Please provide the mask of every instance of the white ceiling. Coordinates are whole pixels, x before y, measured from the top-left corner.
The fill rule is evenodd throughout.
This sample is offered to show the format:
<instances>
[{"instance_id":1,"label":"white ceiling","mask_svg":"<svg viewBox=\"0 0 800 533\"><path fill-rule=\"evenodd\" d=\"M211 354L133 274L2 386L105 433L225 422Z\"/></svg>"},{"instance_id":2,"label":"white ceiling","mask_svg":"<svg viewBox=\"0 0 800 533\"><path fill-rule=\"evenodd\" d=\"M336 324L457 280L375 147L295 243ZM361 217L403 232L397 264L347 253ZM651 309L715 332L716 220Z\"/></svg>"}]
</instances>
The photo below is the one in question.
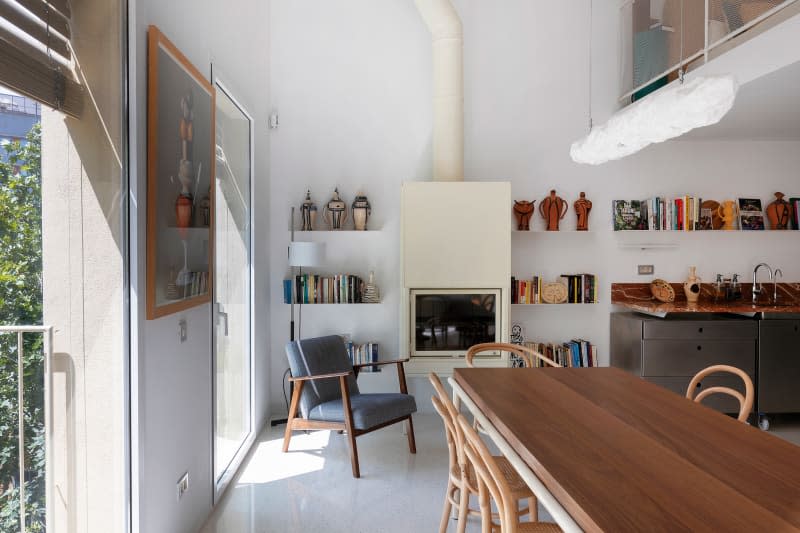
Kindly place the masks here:
<instances>
[{"instance_id":1,"label":"white ceiling","mask_svg":"<svg viewBox=\"0 0 800 533\"><path fill-rule=\"evenodd\" d=\"M800 140L800 60L769 74L751 81L741 86L732 109L718 124L694 130L681 137L687 140Z\"/></svg>"}]
</instances>

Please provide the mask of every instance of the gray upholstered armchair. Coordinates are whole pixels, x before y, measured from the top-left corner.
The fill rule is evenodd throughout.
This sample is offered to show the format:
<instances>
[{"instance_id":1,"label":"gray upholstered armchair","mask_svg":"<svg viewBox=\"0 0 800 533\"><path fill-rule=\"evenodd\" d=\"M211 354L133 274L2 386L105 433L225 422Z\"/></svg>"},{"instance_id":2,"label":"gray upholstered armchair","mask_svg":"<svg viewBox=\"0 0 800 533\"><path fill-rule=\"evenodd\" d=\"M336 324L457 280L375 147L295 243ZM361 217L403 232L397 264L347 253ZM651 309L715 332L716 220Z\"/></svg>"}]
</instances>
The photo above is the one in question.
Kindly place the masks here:
<instances>
[{"instance_id":1,"label":"gray upholstered armchair","mask_svg":"<svg viewBox=\"0 0 800 533\"><path fill-rule=\"evenodd\" d=\"M287 344L286 351L291 371L290 380L294 385L282 451L287 453L293 430L324 429L346 431L349 443L353 476L359 478L360 474L355 437L406 420L409 449L412 454L416 452L411 414L417 411L414 397L408 394L403 365L407 359L355 365L351 364L343 340L336 335L293 341ZM396 363L401 393L360 394L356 380L358 372L363 367Z\"/></svg>"}]
</instances>

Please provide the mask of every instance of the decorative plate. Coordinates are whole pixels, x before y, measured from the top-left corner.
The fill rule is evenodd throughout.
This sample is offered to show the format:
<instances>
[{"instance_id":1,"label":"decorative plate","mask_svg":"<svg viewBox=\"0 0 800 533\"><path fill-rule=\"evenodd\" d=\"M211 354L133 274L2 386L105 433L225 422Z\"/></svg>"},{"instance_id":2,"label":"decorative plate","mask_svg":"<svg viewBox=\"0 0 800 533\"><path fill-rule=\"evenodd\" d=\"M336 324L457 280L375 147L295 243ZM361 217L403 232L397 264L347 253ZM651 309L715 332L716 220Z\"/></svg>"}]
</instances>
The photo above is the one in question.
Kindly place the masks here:
<instances>
[{"instance_id":1,"label":"decorative plate","mask_svg":"<svg viewBox=\"0 0 800 533\"><path fill-rule=\"evenodd\" d=\"M542 290L542 302L549 304L559 304L567 301L568 293L567 286L559 282L543 283Z\"/></svg>"},{"instance_id":2,"label":"decorative plate","mask_svg":"<svg viewBox=\"0 0 800 533\"><path fill-rule=\"evenodd\" d=\"M674 302L675 298L675 292L672 286L663 279L655 279L651 282L650 287L651 293L655 299L661 302L668 303Z\"/></svg>"}]
</instances>

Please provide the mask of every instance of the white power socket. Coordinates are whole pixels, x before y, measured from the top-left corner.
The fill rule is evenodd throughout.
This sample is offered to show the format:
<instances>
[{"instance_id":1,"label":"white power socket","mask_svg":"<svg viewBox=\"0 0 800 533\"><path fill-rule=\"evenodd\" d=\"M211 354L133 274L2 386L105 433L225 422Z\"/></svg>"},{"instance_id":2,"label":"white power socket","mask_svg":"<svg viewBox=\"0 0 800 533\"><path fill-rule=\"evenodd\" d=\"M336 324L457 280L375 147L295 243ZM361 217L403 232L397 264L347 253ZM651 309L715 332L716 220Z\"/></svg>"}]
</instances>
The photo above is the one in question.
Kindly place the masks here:
<instances>
[{"instance_id":1,"label":"white power socket","mask_svg":"<svg viewBox=\"0 0 800 533\"><path fill-rule=\"evenodd\" d=\"M189 487L189 476L187 471L179 480L177 484L177 498L179 501L188 489Z\"/></svg>"}]
</instances>

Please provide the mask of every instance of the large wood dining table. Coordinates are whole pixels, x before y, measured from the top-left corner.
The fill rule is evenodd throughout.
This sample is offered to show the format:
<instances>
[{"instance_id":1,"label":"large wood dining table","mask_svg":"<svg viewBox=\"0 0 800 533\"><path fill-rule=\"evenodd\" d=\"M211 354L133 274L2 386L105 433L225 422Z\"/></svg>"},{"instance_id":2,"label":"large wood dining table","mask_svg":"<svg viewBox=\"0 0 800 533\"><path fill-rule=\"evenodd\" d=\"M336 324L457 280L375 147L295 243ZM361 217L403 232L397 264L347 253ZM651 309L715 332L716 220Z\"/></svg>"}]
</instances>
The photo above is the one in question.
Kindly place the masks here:
<instances>
[{"instance_id":1,"label":"large wood dining table","mask_svg":"<svg viewBox=\"0 0 800 533\"><path fill-rule=\"evenodd\" d=\"M615 368L457 368L450 380L455 395L474 415L565 531L760 531L771 532L800 530L800 448L790 443Z\"/></svg>"}]
</instances>

